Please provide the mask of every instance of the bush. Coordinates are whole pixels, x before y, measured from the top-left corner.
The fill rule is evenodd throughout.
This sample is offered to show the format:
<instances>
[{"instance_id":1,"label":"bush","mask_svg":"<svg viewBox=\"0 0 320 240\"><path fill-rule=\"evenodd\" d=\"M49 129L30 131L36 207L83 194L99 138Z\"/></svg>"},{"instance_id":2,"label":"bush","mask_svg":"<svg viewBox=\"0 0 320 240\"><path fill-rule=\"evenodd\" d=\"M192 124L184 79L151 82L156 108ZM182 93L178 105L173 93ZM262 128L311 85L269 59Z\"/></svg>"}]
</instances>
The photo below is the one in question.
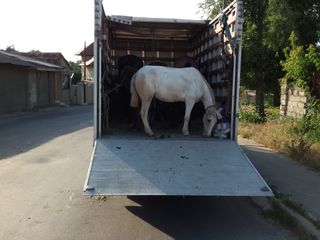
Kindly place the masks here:
<instances>
[{"instance_id":1,"label":"bush","mask_svg":"<svg viewBox=\"0 0 320 240\"><path fill-rule=\"evenodd\" d=\"M312 100L307 107L308 110L306 115L305 117L308 130L306 134L307 138L313 143L320 143L320 100Z\"/></svg>"},{"instance_id":2,"label":"bush","mask_svg":"<svg viewBox=\"0 0 320 240\"><path fill-rule=\"evenodd\" d=\"M317 143L320 143L320 101L314 99L309 101L307 105L307 112L305 116L303 118L296 120L296 122L289 130L292 135L298 140L302 143L299 144L305 145L309 145Z\"/></svg>"},{"instance_id":3,"label":"bush","mask_svg":"<svg viewBox=\"0 0 320 240\"><path fill-rule=\"evenodd\" d=\"M316 160L314 156L318 155L318 150L311 148L320 143L320 100L310 100L307 106L307 113L303 118L299 119L292 119L289 127L288 128L288 133L290 134L291 140L286 143L288 149L288 153L293 157L303 162L307 163L316 169L320 169L320 160Z\"/></svg>"},{"instance_id":4,"label":"bush","mask_svg":"<svg viewBox=\"0 0 320 240\"><path fill-rule=\"evenodd\" d=\"M285 75L283 79L287 84L291 85L295 85L304 89L308 89L310 81L312 80L312 75L315 71L320 69L320 49L312 44L307 47L303 46L297 46L297 40L296 36L293 32L290 36L291 46L283 50L286 58L285 61L282 61L281 64L285 73Z\"/></svg>"},{"instance_id":5,"label":"bush","mask_svg":"<svg viewBox=\"0 0 320 240\"><path fill-rule=\"evenodd\" d=\"M280 118L280 114L279 107L267 107L265 111L266 111L266 115L265 119L262 118L257 111L255 106L253 105L240 105L239 117L239 121L245 123L260 123L273 121L281 119Z\"/></svg>"},{"instance_id":6,"label":"bush","mask_svg":"<svg viewBox=\"0 0 320 240\"><path fill-rule=\"evenodd\" d=\"M240 122L249 123L260 123L264 122L264 120L259 114L256 109L253 105L241 105L240 107L239 116L239 120Z\"/></svg>"}]
</instances>

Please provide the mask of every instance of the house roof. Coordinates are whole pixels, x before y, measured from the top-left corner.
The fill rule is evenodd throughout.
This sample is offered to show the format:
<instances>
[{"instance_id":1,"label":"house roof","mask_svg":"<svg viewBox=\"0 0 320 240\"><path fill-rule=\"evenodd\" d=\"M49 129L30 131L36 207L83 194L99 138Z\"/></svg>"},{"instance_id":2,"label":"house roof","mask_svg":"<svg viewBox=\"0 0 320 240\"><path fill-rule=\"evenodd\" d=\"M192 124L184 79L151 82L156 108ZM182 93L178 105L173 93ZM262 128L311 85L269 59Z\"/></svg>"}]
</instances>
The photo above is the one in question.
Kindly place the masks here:
<instances>
[{"instance_id":1,"label":"house roof","mask_svg":"<svg viewBox=\"0 0 320 240\"><path fill-rule=\"evenodd\" d=\"M63 61L65 62L65 66L67 66L71 72L71 68L68 62L64 57L62 53L58 52L41 52L35 51L37 52L20 52L21 55L35 59L41 61L61 66L61 61Z\"/></svg>"},{"instance_id":2,"label":"house roof","mask_svg":"<svg viewBox=\"0 0 320 240\"><path fill-rule=\"evenodd\" d=\"M93 56L94 55L93 53L94 43L92 43L88 46L86 46L86 55L88 58ZM84 54L84 49L83 49L77 53L76 54L76 55L81 56L85 55Z\"/></svg>"},{"instance_id":3,"label":"house roof","mask_svg":"<svg viewBox=\"0 0 320 240\"><path fill-rule=\"evenodd\" d=\"M8 64L21 66L28 67L34 69L36 69L42 71L59 71L64 69L64 67L54 64L38 60L28 57L12 53L10 53L0 50L0 63L4 63Z\"/></svg>"}]
</instances>

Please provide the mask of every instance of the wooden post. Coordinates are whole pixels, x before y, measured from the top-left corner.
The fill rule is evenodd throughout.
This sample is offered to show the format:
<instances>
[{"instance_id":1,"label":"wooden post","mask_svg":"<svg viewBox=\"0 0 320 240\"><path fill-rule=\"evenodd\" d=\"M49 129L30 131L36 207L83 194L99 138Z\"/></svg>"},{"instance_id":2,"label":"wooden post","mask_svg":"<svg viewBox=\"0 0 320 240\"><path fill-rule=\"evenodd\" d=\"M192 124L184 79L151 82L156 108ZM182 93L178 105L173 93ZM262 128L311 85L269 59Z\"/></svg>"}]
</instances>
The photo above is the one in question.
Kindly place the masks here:
<instances>
[{"instance_id":1,"label":"wooden post","mask_svg":"<svg viewBox=\"0 0 320 240\"><path fill-rule=\"evenodd\" d=\"M84 43L84 59L83 57L84 61L84 76L83 81L84 79L83 84L83 102L85 105L86 101L86 91L85 82L87 77L86 76L86 40Z\"/></svg>"}]
</instances>

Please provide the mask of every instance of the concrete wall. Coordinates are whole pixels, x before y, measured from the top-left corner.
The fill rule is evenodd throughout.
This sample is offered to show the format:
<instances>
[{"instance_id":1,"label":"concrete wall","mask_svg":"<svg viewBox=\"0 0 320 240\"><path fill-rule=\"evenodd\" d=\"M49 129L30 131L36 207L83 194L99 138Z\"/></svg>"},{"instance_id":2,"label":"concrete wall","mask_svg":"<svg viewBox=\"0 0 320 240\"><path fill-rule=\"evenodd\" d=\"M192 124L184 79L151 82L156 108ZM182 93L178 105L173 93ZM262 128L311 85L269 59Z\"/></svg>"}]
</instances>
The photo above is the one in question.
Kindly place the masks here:
<instances>
[{"instance_id":1,"label":"concrete wall","mask_svg":"<svg viewBox=\"0 0 320 240\"><path fill-rule=\"evenodd\" d=\"M28 70L28 109L32 109L34 108L47 106L55 103L55 94L56 96L55 89L55 72L49 72L33 70Z\"/></svg>"},{"instance_id":2,"label":"concrete wall","mask_svg":"<svg viewBox=\"0 0 320 240\"><path fill-rule=\"evenodd\" d=\"M76 85L72 85L70 91L70 95L71 99L70 99L72 104L82 105L84 104L83 99L84 98L83 95L83 84L78 84Z\"/></svg>"},{"instance_id":3,"label":"concrete wall","mask_svg":"<svg viewBox=\"0 0 320 240\"><path fill-rule=\"evenodd\" d=\"M70 89L62 89L61 93L60 102L66 104L70 104L71 102L71 98L70 100L71 96L70 93Z\"/></svg>"},{"instance_id":4,"label":"concrete wall","mask_svg":"<svg viewBox=\"0 0 320 240\"><path fill-rule=\"evenodd\" d=\"M284 84L281 88L281 97L280 114L284 116L301 117L306 114L306 110L305 106L307 102L307 97L305 92L303 89L296 87L290 87Z\"/></svg>"},{"instance_id":5,"label":"concrete wall","mask_svg":"<svg viewBox=\"0 0 320 240\"><path fill-rule=\"evenodd\" d=\"M240 93L240 104L255 104L256 100L256 91L254 90L245 90L241 92Z\"/></svg>"},{"instance_id":6,"label":"concrete wall","mask_svg":"<svg viewBox=\"0 0 320 240\"><path fill-rule=\"evenodd\" d=\"M72 104L82 105L85 104L92 104L93 102L93 84L84 84L80 83L76 85L72 85L70 91L70 100ZM85 100L84 97L84 93L85 95ZM84 89L85 86L85 91Z\"/></svg>"},{"instance_id":7,"label":"concrete wall","mask_svg":"<svg viewBox=\"0 0 320 240\"><path fill-rule=\"evenodd\" d=\"M86 103L89 104L93 104L93 84L88 84L84 85L86 86Z\"/></svg>"},{"instance_id":8,"label":"concrete wall","mask_svg":"<svg viewBox=\"0 0 320 240\"><path fill-rule=\"evenodd\" d=\"M7 64L0 64L0 114L8 113L18 111L23 111L27 110L27 84L28 86L27 77L27 72L25 69Z\"/></svg>"},{"instance_id":9,"label":"concrete wall","mask_svg":"<svg viewBox=\"0 0 320 240\"><path fill-rule=\"evenodd\" d=\"M35 108L37 105L37 75L35 70L29 70L28 73L28 96L29 94L28 103L28 108L31 109Z\"/></svg>"},{"instance_id":10,"label":"concrete wall","mask_svg":"<svg viewBox=\"0 0 320 240\"><path fill-rule=\"evenodd\" d=\"M65 103L69 103L69 89L61 90L61 85L56 86L56 81L61 81L60 77L57 80L57 74L62 75L56 72L40 71L27 68L20 66L16 66L8 64L0 64L0 114L2 114L14 112L31 110L38 107L42 107L51 105L61 101ZM59 92L55 89L59 86Z\"/></svg>"}]
</instances>

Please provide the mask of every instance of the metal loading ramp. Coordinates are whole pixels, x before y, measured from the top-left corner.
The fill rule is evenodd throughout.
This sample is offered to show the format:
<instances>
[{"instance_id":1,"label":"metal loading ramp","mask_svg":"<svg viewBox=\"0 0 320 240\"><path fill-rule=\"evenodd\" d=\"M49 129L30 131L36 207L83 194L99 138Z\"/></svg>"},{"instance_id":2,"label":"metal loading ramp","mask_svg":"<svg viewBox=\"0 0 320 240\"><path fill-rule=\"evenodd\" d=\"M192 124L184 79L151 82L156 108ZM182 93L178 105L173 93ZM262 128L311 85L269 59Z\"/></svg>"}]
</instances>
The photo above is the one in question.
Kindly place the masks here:
<instances>
[{"instance_id":1,"label":"metal loading ramp","mask_svg":"<svg viewBox=\"0 0 320 240\"><path fill-rule=\"evenodd\" d=\"M272 192L268 186L248 159L236 142L228 140L214 140L192 139L188 140L176 139L165 139L161 140L145 139L104 138L97 140L84 188L84 195L170 195L174 196L178 195L187 196L273 196Z\"/></svg>"}]
</instances>

